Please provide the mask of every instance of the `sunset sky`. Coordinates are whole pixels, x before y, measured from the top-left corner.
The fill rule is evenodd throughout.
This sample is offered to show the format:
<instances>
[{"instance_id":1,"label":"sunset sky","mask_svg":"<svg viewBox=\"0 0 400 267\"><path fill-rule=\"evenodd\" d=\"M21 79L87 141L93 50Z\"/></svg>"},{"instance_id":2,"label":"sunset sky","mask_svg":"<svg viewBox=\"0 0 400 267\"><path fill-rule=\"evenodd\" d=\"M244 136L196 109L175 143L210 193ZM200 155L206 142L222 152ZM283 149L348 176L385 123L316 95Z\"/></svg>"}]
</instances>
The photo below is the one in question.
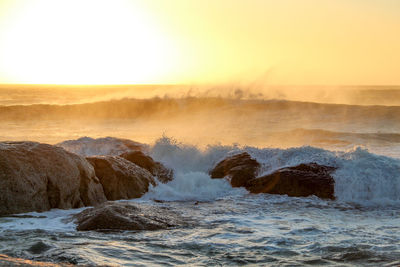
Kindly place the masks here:
<instances>
[{"instance_id":1,"label":"sunset sky","mask_svg":"<svg viewBox=\"0 0 400 267\"><path fill-rule=\"evenodd\" d=\"M245 80L261 80L269 84L378 85L389 85L400 84L400 1L396 0L141 0L0 0L0 83L81 84L111 84L206 83Z\"/></svg>"}]
</instances>

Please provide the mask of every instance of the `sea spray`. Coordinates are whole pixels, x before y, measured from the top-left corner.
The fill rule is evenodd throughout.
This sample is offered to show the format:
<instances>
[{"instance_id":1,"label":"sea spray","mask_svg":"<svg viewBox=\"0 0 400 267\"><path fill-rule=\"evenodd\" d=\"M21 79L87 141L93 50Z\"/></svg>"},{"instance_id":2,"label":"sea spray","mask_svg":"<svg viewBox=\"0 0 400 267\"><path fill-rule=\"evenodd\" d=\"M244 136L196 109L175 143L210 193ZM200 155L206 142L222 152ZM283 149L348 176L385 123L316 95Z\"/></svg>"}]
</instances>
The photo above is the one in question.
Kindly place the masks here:
<instances>
[{"instance_id":1,"label":"sea spray","mask_svg":"<svg viewBox=\"0 0 400 267\"><path fill-rule=\"evenodd\" d=\"M338 200L350 202L355 202L364 205L376 204L381 205L400 205L400 160L384 156L377 155L370 153L366 150L358 148L351 151L337 154L340 160L339 168L333 175L335 179L335 189Z\"/></svg>"},{"instance_id":2,"label":"sea spray","mask_svg":"<svg viewBox=\"0 0 400 267\"><path fill-rule=\"evenodd\" d=\"M158 139L150 149L150 154L154 159L163 163L167 166L177 171L186 172L194 171L205 172L209 171L217 161L221 160L229 154L241 150L238 146L209 145L203 150L193 145L178 142L176 139L164 136L162 138Z\"/></svg>"},{"instance_id":3,"label":"sea spray","mask_svg":"<svg viewBox=\"0 0 400 267\"><path fill-rule=\"evenodd\" d=\"M238 145L227 146L219 145L209 145L202 150L194 145L182 143L173 138L163 136L148 148L149 153L156 161L160 161L168 167L174 169L176 175L175 180L166 185L159 184L159 188L153 188L147 197L166 200L196 200L217 199L219 193L225 197L230 191L225 189L228 184L224 181L215 181L209 178L208 172L221 160L228 156L246 151L262 165L260 175L265 175L281 168L312 162L338 168L333 174L335 181L335 194L338 201L356 203L362 205L398 205L400 201L400 159L393 158L374 154L363 148L357 147L344 151L333 151L307 146L284 149L276 148L270 148L242 147ZM95 149L99 139L86 139L81 144L74 143L74 151L88 153L113 153L121 148L118 139L101 138L101 142L113 140L107 143L106 149L101 150ZM68 145L63 147L68 149Z\"/></svg>"},{"instance_id":4,"label":"sea spray","mask_svg":"<svg viewBox=\"0 0 400 267\"><path fill-rule=\"evenodd\" d=\"M229 155L245 151L262 164L260 175L268 174L280 168L297 165L303 163L315 162L322 165L332 166L338 168L333 174L335 181L335 194L338 201L351 202L363 205L385 205L390 204L395 205L400 203L400 160L371 153L367 150L359 147L354 148L348 151L331 151L307 146L303 147L284 149L261 148L230 146L209 146L204 151L192 146L179 143L175 140L163 136L151 149L152 156L179 172L203 172L204 179L208 178L207 173L218 161ZM181 182L185 179L193 179L192 175L183 175L175 183Z\"/></svg>"},{"instance_id":5,"label":"sea spray","mask_svg":"<svg viewBox=\"0 0 400 267\"><path fill-rule=\"evenodd\" d=\"M188 172L186 173L177 173L177 174L174 180L166 184L160 184L150 189L149 192L142 197L143 200L150 199L168 201L212 201L234 195L241 196L248 193L244 188L232 188L229 182L224 179L211 179L205 172Z\"/></svg>"}]
</instances>

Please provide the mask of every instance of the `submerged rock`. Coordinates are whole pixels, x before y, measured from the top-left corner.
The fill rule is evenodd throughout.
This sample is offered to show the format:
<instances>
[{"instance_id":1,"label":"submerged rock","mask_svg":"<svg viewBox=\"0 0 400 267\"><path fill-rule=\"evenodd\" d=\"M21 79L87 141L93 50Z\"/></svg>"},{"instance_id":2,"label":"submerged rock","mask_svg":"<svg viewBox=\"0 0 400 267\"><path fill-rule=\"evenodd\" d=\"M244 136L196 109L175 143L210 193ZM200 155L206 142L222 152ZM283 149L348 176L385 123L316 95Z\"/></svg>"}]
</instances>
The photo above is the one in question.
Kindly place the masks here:
<instances>
[{"instance_id":1,"label":"submerged rock","mask_svg":"<svg viewBox=\"0 0 400 267\"><path fill-rule=\"evenodd\" d=\"M222 178L226 177L230 178L230 180L232 187L242 187L246 185L247 181L255 178L258 172L261 165L246 152L226 158L219 162L210 172L211 178Z\"/></svg>"},{"instance_id":2,"label":"submerged rock","mask_svg":"<svg viewBox=\"0 0 400 267\"><path fill-rule=\"evenodd\" d=\"M0 142L0 215L19 213L34 211L45 211L55 208L63 209L76 208L84 206L92 206L106 201L102 186L96 176L93 167L83 158L75 154L66 151L62 148L50 145L33 142Z\"/></svg>"},{"instance_id":3,"label":"submerged rock","mask_svg":"<svg viewBox=\"0 0 400 267\"><path fill-rule=\"evenodd\" d=\"M96 207L87 209L75 215L74 216L78 231L82 231L95 230L99 231L110 230L156 230L165 229L183 224L182 218L174 212L164 207L153 206L128 202L106 202Z\"/></svg>"},{"instance_id":4,"label":"submerged rock","mask_svg":"<svg viewBox=\"0 0 400 267\"><path fill-rule=\"evenodd\" d=\"M104 192L108 200L131 199L140 197L148 191L150 184L156 185L155 181L151 173L135 164L123 158L115 156L99 156L95 157L88 157L87 160L93 165L96 175L103 187Z\"/></svg>"},{"instance_id":5,"label":"submerged rock","mask_svg":"<svg viewBox=\"0 0 400 267\"><path fill-rule=\"evenodd\" d=\"M42 241L38 241L28 248L27 251L31 253L32 254L40 254L52 248L52 246Z\"/></svg>"},{"instance_id":6,"label":"submerged rock","mask_svg":"<svg viewBox=\"0 0 400 267\"><path fill-rule=\"evenodd\" d=\"M292 167L283 168L276 171L271 174L267 175L247 181L245 188L252 193L288 194L288 196L303 197L314 195L322 198L335 199L334 192L334 178L330 175L336 168L327 166L319 165L315 163L307 163Z\"/></svg>"},{"instance_id":7,"label":"submerged rock","mask_svg":"<svg viewBox=\"0 0 400 267\"><path fill-rule=\"evenodd\" d=\"M144 154L143 152L139 151L132 151L121 154L120 157L124 158L129 161L147 170L161 182L166 183L173 180L173 170L167 168L162 164L159 162L154 161L150 156Z\"/></svg>"}]
</instances>

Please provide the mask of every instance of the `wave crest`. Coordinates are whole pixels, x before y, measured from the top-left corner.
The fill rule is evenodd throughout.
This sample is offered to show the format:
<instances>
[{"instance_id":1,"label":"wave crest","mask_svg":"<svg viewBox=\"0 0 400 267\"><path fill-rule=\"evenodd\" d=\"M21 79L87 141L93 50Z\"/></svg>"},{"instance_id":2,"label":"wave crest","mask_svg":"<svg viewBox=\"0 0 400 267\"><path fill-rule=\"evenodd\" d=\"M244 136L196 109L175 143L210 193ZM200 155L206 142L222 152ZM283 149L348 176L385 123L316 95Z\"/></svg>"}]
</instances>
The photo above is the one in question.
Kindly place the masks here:
<instances>
[{"instance_id":1,"label":"wave crest","mask_svg":"<svg viewBox=\"0 0 400 267\"><path fill-rule=\"evenodd\" d=\"M365 149L358 147L345 151L332 151L308 146L284 149L270 148L243 147L236 145L231 146L215 145L209 145L205 148L201 149L193 145L181 143L174 139L164 136L147 148L147 152L157 161L161 162L168 167L174 169L176 176L175 180L167 184L161 185L151 190L147 197L165 200L210 200L236 193L224 180L214 180L209 178L208 173L211 168L221 160L230 155L246 151L262 165L260 175L264 175L284 167L293 166L303 163L315 162L322 165L334 166L338 169L332 174L335 180L335 194L338 201L355 203L365 205L395 205L400 203L400 160L393 158L374 154ZM94 152L113 155L121 150L121 143L126 144L127 140L114 138L93 139L92 138L78 139L79 142L68 141L63 144L74 144L73 148L75 152L86 155ZM98 143L108 145L102 150L96 150Z\"/></svg>"}]
</instances>

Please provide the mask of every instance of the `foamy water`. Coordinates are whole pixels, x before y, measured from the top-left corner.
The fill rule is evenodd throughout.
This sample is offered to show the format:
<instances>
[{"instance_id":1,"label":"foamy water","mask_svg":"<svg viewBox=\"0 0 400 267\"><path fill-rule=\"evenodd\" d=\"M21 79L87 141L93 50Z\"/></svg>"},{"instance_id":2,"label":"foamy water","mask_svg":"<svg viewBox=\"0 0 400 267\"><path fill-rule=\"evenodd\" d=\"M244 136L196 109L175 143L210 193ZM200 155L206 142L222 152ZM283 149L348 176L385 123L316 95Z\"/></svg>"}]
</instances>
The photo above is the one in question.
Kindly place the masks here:
<instances>
[{"instance_id":1,"label":"foamy water","mask_svg":"<svg viewBox=\"0 0 400 267\"><path fill-rule=\"evenodd\" d=\"M176 176L173 181L153 187L142 198L131 201L148 203L167 207L190 219L190 225L169 230L113 233L77 232L70 216L82 210L53 210L48 212L24 214L26 218L0 218L0 253L31 259L97 265L195 265L246 265L301 266L305 265L372 266L383 264L394 266L400 264L400 160L370 153L364 149L358 148L347 151L332 151L310 147L278 149L230 146L209 146L206 150L179 143L175 140L164 137L148 149L149 153L156 159L175 170ZM279 168L306 162L315 162L337 167L334 177L337 200L322 200L316 197L300 198L265 194L253 195L241 188L232 188L225 179L210 179L207 172L219 159L246 150L262 164L262 173L268 173ZM91 153L90 144L86 138L81 152ZM101 140L111 146L115 140ZM93 148L97 149L96 141L92 140ZM108 149L101 152L115 151Z\"/></svg>"},{"instance_id":2,"label":"foamy water","mask_svg":"<svg viewBox=\"0 0 400 267\"><path fill-rule=\"evenodd\" d=\"M311 198L291 198L283 196L261 195L239 195L235 195L197 204L193 201L172 201L164 204L152 203L169 207L196 222L187 227L158 231L100 233L90 232L77 232L68 224L64 224L54 220L54 211L43 213L47 218L28 219L12 219L14 224L21 226L10 229L3 229L0 235L1 245L0 251L9 255L33 259L96 265L135 265L144 266L187 265L246 265L301 266L306 265L355 266L375 266L380 263L389 266L396 266L400 263L399 210L395 208L376 209L360 207ZM62 219L69 219L66 211Z\"/></svg>"}]
</instances>

